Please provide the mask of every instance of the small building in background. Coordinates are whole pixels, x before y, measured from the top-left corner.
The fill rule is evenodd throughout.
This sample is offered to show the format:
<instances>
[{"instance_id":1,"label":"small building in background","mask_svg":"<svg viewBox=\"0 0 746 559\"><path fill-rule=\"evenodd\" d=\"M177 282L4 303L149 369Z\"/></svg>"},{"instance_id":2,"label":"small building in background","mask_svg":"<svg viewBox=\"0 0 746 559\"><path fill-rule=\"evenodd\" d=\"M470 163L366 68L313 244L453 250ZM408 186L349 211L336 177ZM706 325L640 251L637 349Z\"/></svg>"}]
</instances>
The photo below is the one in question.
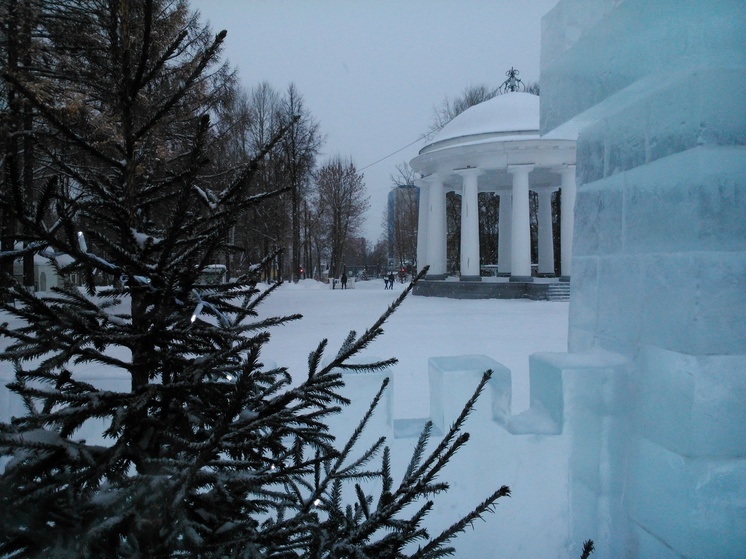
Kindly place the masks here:
<instances>
[{"instance_id":1,"label":"small building in background","mask_svg":"<svg viewBox=\"0 0 746 559\"><path fill-rule=\"evenodd\" d=\"M64 287L65 280L57 273L57 270L50 259L41 255L34 255L34 291L47 291L55 287ZM14 261L13 270L13 276L19 283L23 284L23 262L20 258ZM59 265L65 265L70 263L71 259L68 257L62 257L57 259ZM74 274L66 281L75 284L76 275Z\"/></svg>"}]
</instances>

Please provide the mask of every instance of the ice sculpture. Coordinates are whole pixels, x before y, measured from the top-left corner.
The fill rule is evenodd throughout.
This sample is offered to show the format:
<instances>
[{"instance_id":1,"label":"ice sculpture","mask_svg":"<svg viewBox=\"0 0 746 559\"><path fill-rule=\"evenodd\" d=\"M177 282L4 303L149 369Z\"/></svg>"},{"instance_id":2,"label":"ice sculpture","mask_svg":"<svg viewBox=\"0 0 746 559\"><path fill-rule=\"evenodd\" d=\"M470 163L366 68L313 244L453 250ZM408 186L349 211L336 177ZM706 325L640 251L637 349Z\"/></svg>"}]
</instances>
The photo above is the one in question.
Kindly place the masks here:
<instances>
[{"instance_id":1,"label":"ice sculpture","mask_svg":"<svg viewBox=\"0 0 746 559\"><path fill-rule=\"evenodd\" d=\"M629 379L609 379L623 387L609 396L624 399L606 413L603 428L588 432L586 445L573 445L569 465L575 474L591 465L593 482L574 484L571 492L572 532L597 539L598 557L706 558L743 556L746 545L746 140L746 4L741 0L684 1L656 0L562 0L543 20L541 84L543 135L577 133L577 179L569 334L569 354L597 349L614 352L630 361ZM551 359L538 358L531 366L552 367ZM599 454L589 462L586 449L595 448ZM582 505L596 506L591 515Z\"/></svg>"}]
</instances>

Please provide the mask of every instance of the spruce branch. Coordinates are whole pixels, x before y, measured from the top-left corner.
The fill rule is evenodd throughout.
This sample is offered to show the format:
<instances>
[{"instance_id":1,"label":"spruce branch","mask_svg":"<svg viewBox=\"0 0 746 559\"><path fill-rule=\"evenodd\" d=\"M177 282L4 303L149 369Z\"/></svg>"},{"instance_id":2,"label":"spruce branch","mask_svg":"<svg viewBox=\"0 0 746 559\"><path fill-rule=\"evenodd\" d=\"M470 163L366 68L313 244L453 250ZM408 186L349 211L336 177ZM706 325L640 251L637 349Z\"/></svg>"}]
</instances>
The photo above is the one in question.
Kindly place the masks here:
<instances>
[{"instance_id":1,"label":"spruce branch","mask_svg":"<svg viewBox=\"0 0 746 559\"><path fill-rule=\"evenodd\" d=\"M431 540L420 550L411 557L411 559L428 559L453 554L454 548L447 548L441 549L442 546L452 540L456 535L465 531L466 527L472 524L474 520L481 519L486 512L493 512L495 503L501 498L510 496L510 489L506 486L502 486L483 501L476 506L473 510L458 521L450 526L435 538Z\"/></svg>"},{"instance_id":2,"label":"spruce branch","mask_svg":"<svg viewBox=\"0 0 746 559\"><path fill-rule=\"evenodd\" d=\"M582 559L588 559L588 558L592 553L595 550L593 541L589 539L584 542L583 547L581 558Z\"/></svg>"},{"instance_id":3,"label":"spruce branch","mask_svg":"<svg viewBox=\"0 0 746 559\"><path fill-rule=\"evenodd\" d=\"M207 66L214 61L228 32L224 30L217 34L212 44L204 51L197 56L192 63L193 69L186 78L182 80L182 85L172 94L146 123L138 130L134 134L133 141L138 141L156 125L164 116L168 114L175 105L192 89L194 84L203 73Z\"/></svg>"},{"instance_id":4,"label":"spruce branch","mask_svg":"<svg viewBox=\"0 0 746 559\"><path fill-rule=\"evenodd\" d=\"M40 100L36 94L20 80L12 74L5 72L2 76L4 80L11 84L58 130L72 141L78 146L105 164L115 168L122 169L121 163L108 156L98 149L75 132L71 127L64 123L64 121L51 106Z\"/></svg>"},{"instance_id":5,"label":"spruce branch","mask_svg":"<svg viewBox=\"0 0 746 559\"><path fill-rule=\"evenodd\" d=\"M314 490L313 495L308 499L311 501L319 497L325 493L329 484L338 476L348 477L357 470L358 467L364 464L376 453L383 444L384 438L379 439L375 444L371 446L363 456L348 467L342 469L344 463L360 437L377 407L384 392L388 384L389 379L385 378L363 417L358 424L353 432L348 439L344 446L334 458L334 462L330 466L328 471L324 479L320 479Z\"/></svg>"},{"instance_id":6,"label":"spruce branch","mask_svg":"<svg viewBox=\"0 0 746 559\"><path fill-rule=\"evenodd\" d=\"M475 406L476 402L484 387L491 377L492 371L488 370L484 374L473 394L467 402L459 415L455 421L436 448L417 470L414 471L412 478L417 479L427 475L429 471L433 470L433 463L441 459L444 453L452 452L452 447L456 444L461 445L466 441L460 441L457 437L465 421Z\"/></svg>"}]
</instances>

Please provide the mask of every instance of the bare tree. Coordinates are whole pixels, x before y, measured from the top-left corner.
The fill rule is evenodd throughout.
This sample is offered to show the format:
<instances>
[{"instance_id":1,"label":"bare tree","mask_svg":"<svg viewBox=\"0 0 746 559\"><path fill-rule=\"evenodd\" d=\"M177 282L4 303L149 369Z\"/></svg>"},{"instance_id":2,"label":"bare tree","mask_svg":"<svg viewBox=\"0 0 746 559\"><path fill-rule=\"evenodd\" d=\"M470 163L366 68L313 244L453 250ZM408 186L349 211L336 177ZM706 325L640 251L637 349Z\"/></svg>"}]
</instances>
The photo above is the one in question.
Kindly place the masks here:
<instances>
[{"instance_id":1,"label":"bare tree","mask_svg":"<svg viewBox=\"0 0 746 559\"><path fill-rule=\"evenodd\" d=\"M395 171L389 174L390 183L394 186L403 186L416 184L415 183L418 173L413 170L405 160L395 165Z\"/></svg>"},{"instance_id":2,"label":"bare tree","mask_svg":"<svg viewBox=\"0 0 746 559\"><path fill-rule=\"evenodd\" d=\"M322 271L322 262L328 258L328 252L326 229L318 203L318 196L316 192L315 197L309 196L303 202L303 219L302 223L303 231L303 258L305 265L311 269L305 269L302 275L316 279L320 279Z\"/></svg>"},{"instance_id":3,"label":"bare tree","mask_svg":"<svg viewBox=\"0 0 746 559\"><path fill-rule=\"evenodd\" d=\"M460 243L461 229L461 196L454 192L448 192L446 195L446 234L447 256L447 263L450 272L460 271L460 253L461 247Z\"/></svg>"},{"instance_id":4,"label":"bare tree","mask_svg":"<svg viewBox=\"0 0 746 559\"><path fill-rule=\"evenodd\" d=\"M280 144L280 164L282 168L282 175L288 181L290 189L290 211L291 245L290 274L293 281L297 282L301 274L301 246L308 241L301 238L303 216L302 203L307 195L307 190L316 161L316 157L323 142L319 124L305 106L302 96L295 85L291 82L280 105L280 122L290 121L293 117L297 117L295 123Z\"/></svg>"},{"instance_id":5,"label":"bare tree","mask_svg":"<svg viewBox=\"0 0 746 559\"><path fill-rule=\"evenodd\" d=\"M431 139L436 134L447 124L454 118L470 107L495 97L499 93L497 88L491 88L484 84L466 86L459 96L451 99L446 97L439 107L434 108L433 117L428 135Z\"/></svg>"},{"instance_id":6,"label":"bare tree","mask_svg":"<svg viewBox=\"0 0 746 559\"><path fill-rule=\"evenodd\" d=\"M371 274L379 275L386 269L387 263L387 244L386 239L382 236L375 244L368 258L368 262L371 267Z\"/></svg>"},{"instance_id":7,"label":"bare tree","mask_svg":"<svg viewBox=\"0 0 746 559\"><path fill-rule=\"evenodd\" d=\"M3 82L0 91L0 155L3 169L0 178L0 189L20 192L23 198L19 204L33 203L37 186L39 170L35 148L35 131L38 127L33 106L24 101L13 84ZM39 35L38 22L43 13L38 0L9 0L0 5L0 46L0 73L17 74L22 68L30 73L30 69L37 68ZM0 217L0 232L3 253L12 254L17 240L23 236L24 231L18 227L10 212L4 211ZM34 271L33 258L29 253L23 256L23 284L29 288L34 288ZM9 276L13 275L13 257L0 259L0 269Z\"/></svg>"},{"instance_id":8,"label":"bare tree","mask_svg":"<svg viewBox=\"0 0 746 559\"><path fill-rule=\"evenodd\" d=\"M497 252L499 213L499 208L500 198L494 193L487 192L479 194L478 200L479 216L480 258L480 264L497 264Z\"/></svg>"},{"instance_id":9,"label":"bare tree","mask_svg":"<svg viewBox=\"0 0 746 559\"><path fill-rule=\"evenodd\" d=\"M296 86L290 83L284 97L267 82L262 82L247 92L238 90L234 100L221 116L221 125L231 130L226 132L230 137L223 150L217 157L222 160L241 160L254 155L279 129L292 121L289 132L264 158L256 182L257 189L264 191L286 189L287 193L255 208L232 232L233 242L239 249L233 267L238 272L246 272L246 264L255 263L281 247L290 256L274 267L283 276L289 275L295 282L300 277L301 257L307 237L303 235L306 228L303 224L306 202L318 151L323 141L318 122L313 118Z\"/></svg>"},{"instance_id":10,"label":"bare tree","mask_svg":"<svg viewBox=\"0 0 746 559\"><path fill-rule=\"evenodd\" d=\"M369 209L369 198L366 193L363 175L358 172L352 161L346 160L339 156L334 156L321 166L316 175L317 198L318 210L328 234L328 244L330 251L330 274L336 277L342 271L343 265L342 259L349 238L357 236L363 221L364 213Z\"/></svg>"},{"instance_id":11,"label":"bare tree","mask_svg":"<svg viewBox=\"0 0 746 559\"><path fill-rule=\"evenodd\" d=\"M525 87L525 92L540 96L540 86L539 82L528 82Z\"/></svg>"},{"instance_id":12,"label":"bare tree","mask_svg":"<svg viewBox=\"0 0 746 559\"><path fill-rule=\"evenodd\" d=\"M217 109L218 118L214 128L215 132L221 139L211 154L212 158L223 169L223 173L230 172L248 158L254 157L279 129L280 94L267 82L261 82L250 90L235 86L230 96ZM249 265L260 261L270 253L283 245L283 233L286 229L286 213L283 209L283 201L281 195L261 205L251 208L229 233L232 252L226 255L226 261L231 275L239 275L247 271ZM280 187L277 174L278 146L275 146L262 160L254 180L254 189L258 192L267 192Z\"/></svg>"},{"instance_id":13,"label":"bare tree","mask_svg":"<svg viewBox=\"0 0 746 559\"><path fill-rule=\"evenodd\" d=\"M419 188L414 185L416 173L405 161L395 166L395 172L389 176L393 187L389 195L389 207L386 217L387 225L386 230L389 238L390 256L397 260L400 267L406 264L413 264L416 259L419 195Z\"/></svg>"}]
</instances>

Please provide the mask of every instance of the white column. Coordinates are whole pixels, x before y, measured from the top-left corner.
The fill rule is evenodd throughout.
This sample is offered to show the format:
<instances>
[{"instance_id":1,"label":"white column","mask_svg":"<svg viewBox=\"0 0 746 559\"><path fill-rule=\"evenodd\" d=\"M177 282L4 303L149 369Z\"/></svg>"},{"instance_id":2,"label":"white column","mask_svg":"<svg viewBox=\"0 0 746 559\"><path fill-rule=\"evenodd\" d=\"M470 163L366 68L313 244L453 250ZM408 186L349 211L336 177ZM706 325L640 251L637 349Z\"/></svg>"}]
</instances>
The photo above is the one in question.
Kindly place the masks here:
<instances>
[{"instance_id":1,"label":"white column","mask_svg":"<svg viewBox=\"0 0 746 559\"><path fill-rule=\"evenodd\" d=\"M508 170L513 176L511 255L511 276L510 281L532 282L531 271L530 242L529 201L529 172L534 169L534 165L509 165Z\"/></svg>"},{"instance_id":2,"label":"white column","mask_svg":"<svg viewBox=\"0 0 746 559\"><path fill-rule=\"evenodd\" d=\"M551 194L557 189L555 187L547 186L534 188L538 195L538 273L545 275L554 275L555 271L554 266L554 249L552 219Z\"/></svg>"},{"instance_id":3,"label":"white column","mask_svg":"<svg viewBox=\"0 0 746 559\"><path fill-rule=\"evenodd\" d=\"M446 272L446 214L445 191L442 177L434 174L426 177L429 193L428 197L429 205L428 224L427 263L430 267L427 277L431 279L444 279Z\"/></svg>"},{"instance_id":4,"label":"white column","mask_svg":"<svg viewBox=\"0 0 746 559\"><path fill-rule=\"evenodd\" d=\"M573 237L574 214L576 191L576 170L575 165L568 165L555 170L561 175L561 218L560 222L561 230L561 281L570 281Z\"/></svg>"},{"instance_id":5,"label":"white column","mask_svg":"<svg viewBox=\"0 0 746 559\"><path fill-rule=\"evenodd\" d=\"M425 180L420 179L415 181L419 189L418 221L417 236L417 271L420 272L427 262L428 230L429 204L429 190Z\"/></svg>"},{"instance_id":6,"label":"white column","mask_svg":"<svg viewBox=\"0 0 746 559\"><path fill-rule=\"evenodd\" d=\"M511 239L512 221L511 217L512 213L512 198L510 190L497 191L500 197L499 212L499 221L498 225L499 229L498 248L498 275L510 275L511 267Z\"/></svg>"},{"instance_id":7,"label":"white column","mask_svg":"<svg viewBox=\"0 0 746 559\"><path fill-rule=\"evenodd\" d=\"M460 276L461 281L481 281L480 268L479 227L478 192L478 178L482 173L481 169L473 168L456 170L455 172L463 177L461 213L461 236L460 241L461 245Z\"/></svg>"}]
</instances>

